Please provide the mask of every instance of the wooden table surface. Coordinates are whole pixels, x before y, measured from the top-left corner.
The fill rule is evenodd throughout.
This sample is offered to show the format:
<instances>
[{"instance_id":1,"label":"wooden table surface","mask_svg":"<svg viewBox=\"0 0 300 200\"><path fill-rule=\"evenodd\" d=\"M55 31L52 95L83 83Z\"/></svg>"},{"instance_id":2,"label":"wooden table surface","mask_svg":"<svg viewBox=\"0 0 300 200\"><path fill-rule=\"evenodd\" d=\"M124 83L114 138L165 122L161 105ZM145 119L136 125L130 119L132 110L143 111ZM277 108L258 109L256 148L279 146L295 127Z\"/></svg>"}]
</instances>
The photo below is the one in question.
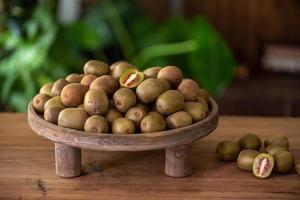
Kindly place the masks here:
<instances>
[{"instance_id":1,"label":"wooden table surface","mask_svg":"<svg viewBox=\"0 0 300 200\"><path fill-rule=\"evenodd\" d=\"M290 140L290 148L296 159L300 159L300 118L269 118L247 117L221 117L219 127L210 135L196 142L193 147L193 172L190 177L182 178L171 178L164 175L164 150L140 152L115 152L83 151L82 167L84 175L70 179L60 178L55 175L54 144L38 135L28 128L26 114L9 114L5 113L0 115L0 199L92 199L159 199L163 200L174 199L276 199L300 199L300 178L295 172L284 175L273 175L269 178L263 180L255 178L251 173L239 170L235 162L227 163L218 161L215 152L215 147L220 140L237 140L242 135L248 132L253 132L265 138L273 134L286 134Z\"/></svg>"}]
</instances>

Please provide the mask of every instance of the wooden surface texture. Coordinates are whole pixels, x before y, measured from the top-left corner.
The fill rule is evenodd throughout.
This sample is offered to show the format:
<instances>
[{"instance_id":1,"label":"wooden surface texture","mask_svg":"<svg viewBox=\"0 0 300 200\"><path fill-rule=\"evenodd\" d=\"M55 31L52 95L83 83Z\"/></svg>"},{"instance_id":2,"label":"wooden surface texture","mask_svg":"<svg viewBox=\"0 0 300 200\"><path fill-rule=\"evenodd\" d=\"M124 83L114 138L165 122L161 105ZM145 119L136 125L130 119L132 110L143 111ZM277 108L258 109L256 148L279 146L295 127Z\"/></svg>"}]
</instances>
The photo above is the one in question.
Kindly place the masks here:
<instances>
[{"instance_id":1,"label":"wooden surface texture","mask_svg":"<svg viewBox=\"0 0 300 200\"><path fill-rule=\"evenodd\" d=\"M82 150L82 167L84 175L71 179L55 176L54 143L37 135L28 127L26 114L17 114L1 113L0 119L0 199L73 199L111 199L115 200L126 199L156 199L160 200L181 199L300 199L300 177L295 172L285 175L273 175L269 178L264 180L257 179L249 172L239 170L234 162L230 163L218 162L215 152L215 148L218 142L225 139L236 140L242 135L249 132L257 133L263 138L279 133L286 134L290 140L290 148L296 159L300 159L300 118L267 118L245 117L220 117L219 126L212 134L194 143L192 152L193 172L191 176L184 178L172 178L164 175L164 150L158 150L138 152L109 152Z\"/></svg>"}]
</instances>

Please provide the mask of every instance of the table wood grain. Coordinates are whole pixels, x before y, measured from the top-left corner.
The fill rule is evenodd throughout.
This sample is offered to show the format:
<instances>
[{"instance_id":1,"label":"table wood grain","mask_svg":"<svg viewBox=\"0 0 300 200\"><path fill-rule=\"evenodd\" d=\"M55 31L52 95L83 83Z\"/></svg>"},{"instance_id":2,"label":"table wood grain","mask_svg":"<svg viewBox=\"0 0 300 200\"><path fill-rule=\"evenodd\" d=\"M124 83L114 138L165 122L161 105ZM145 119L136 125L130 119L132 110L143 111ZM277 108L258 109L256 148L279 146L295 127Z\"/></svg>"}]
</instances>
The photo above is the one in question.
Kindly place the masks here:
<instances>
[{"instance_id":1,"label":"table wood grain","mask_svg":"<svg viewBox=\"0 0 300 200\"><path fill-rule=\"evenodd\" d=\"M106 152L82 150L82 166L84 175L79 177L70 179L57 177L55 173L54 150L54 143L39 136L31 130L27 124L26 114L1 113L0 118L0 199L74 199L131 199L156 199L160 200L179 199L300 199L300 178L295 172L284 175L273 175L269 178L263 180L255 178L251 173L239 170L235 162L227 163L218 161L215 152L215 147L220 140L236 140L244 134L250 132L255 133L265 138L273 134L286 134L290 140L290 149L296 159L300 159L300 118L270 118L248 117L220 117L219 127L210 135L196 142L193 146L193 172L190 177L182 178L172 178L164 175L164 150L137 152Z\"/></svg>"}]
</instances>

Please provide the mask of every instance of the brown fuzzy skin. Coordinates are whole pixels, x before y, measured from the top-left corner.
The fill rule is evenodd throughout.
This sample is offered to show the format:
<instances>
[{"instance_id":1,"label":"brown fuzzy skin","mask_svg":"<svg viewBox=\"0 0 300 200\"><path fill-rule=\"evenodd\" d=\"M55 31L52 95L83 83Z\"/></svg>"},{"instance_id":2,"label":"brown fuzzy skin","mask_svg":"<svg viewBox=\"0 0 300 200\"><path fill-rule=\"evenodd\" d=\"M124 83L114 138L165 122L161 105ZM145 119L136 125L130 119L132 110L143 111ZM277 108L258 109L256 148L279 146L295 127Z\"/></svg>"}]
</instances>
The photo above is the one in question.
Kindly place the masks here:
<instances>
[{"instance_id":1,"label":"brown fuzzy skin","mask_svg":"<svg viewBox=\"0 0 300 200\"><path fill-rule=\"evenodd\" d=\"M127 112L127 110L134 106L136 103L136 98L135 94L131 89L125 88L121 88L115 92L113 96L114 106L118 111L123 113Z\"/></svg>"},{"instance_id":2,"label":"brown fuzzy skin","mask_svg":"<svg viewBox=\"0 0 300 200\"><path fill-rule=\"evenodd\" d=\"M51 91L54 84L55 83L47 83L43 85L40 89L39 93L42 94L47 94L47 95L51 96Z\"/></svg>"},{"instance_id":3,"label":"brown fuzzy skin","mask_svg":"<svg viewBox=\"0 0 300 200\"><path fill-rule=\"evenodd\" d=\"M105 117L111 125L116 119L121 118L122 118L122 114L116 110L112 108L110 108Z\"/></svg>"},{"instance_id":4,"label":"brown fuzzy skin","mask_svg":"<svg viewBox=\"0 0 300 200\"><path fill-rule=\"evenodd\" d=\"M122 60L121 61L117 61L113 63L110 67L110 70L113 71L113 70L116 66L121 64L121 65L125 64L123 65L128 65L129 64L133 66L133 65L126 61Z\"/></svg>"},{"instance_id":5,"label":"brown fuzzy skin","mask_svg":"<svg viewBox=\"0 0 300 200\"><path fill-rule=\"evenodd\" d=\"M55 107L50 107L45 110L44 114L44 118L45 120L54 124L57 124L58 122L58 118L59 114L64 108L65 107L57 106L53 106Z\"/></svg>"},{"instance_id":6,"label":"brown fuzzy skin","mask_svg":"<svg viewBox=\"0 0 300 200\"><path fill-rule=\"evenodd\" d=\"M162 131L166 129L166 125L163 116L162 118L159 114L155 114L154 113L150 114L147 114L142 120L140 124L140 129L142 133L153 132Z\"/></svg>"},{"instance_id":7,"label":"brown fuzzy skin","mask_svg":"<svg viewBox=\"0 0 300 200\"><path fill-rule=\"evenodd\" d=\"M147 104L143 104L145 103L138 102L136 106L139 107L145 111L146 113L150 111L150 106Z\"/></svg>"},{"instance_id":8,"label":"brown fuzzy skin","mask_svg":"<svg viewBox=\"0 0 300 200\"><path fill-rule=\"evenodd\" d=\"M100 89L104 91L108 96L112 96L119 87L119 84L117 80L111 76L109 75L104 75L100 77L99 77L92 82L90 86L90 89L96 89L96 90Z\"/></svg>"},{"instance_id":9,"label":"brown fuzzy skin","mask_svg":"<svg viewBox=\"0 0 300 200\"><path fill-rule=\"evenodd\" d=\"M130 120L126 118L119 118L115 120L112 125L112 133L115 134L131 134L135 133L135 128L134 123Z\"/></svg>"},{"instance_id":10,"label":"brown fuzzy skin","mask_svg":"<svg viewBox=\"0 0 300 200\"><path fill-rule=\"evenodd\" d=\"M192 118L187 112L181 111L179 111L170 115L166 118L166 123L169 128L172 129L183 127L187 126L192 124Z\"/></svg>"},{"instance_id":11,"label":"brown fuzzy skin","mask_svg":"<svg viewBox=\"0 0 300 200\"><path fill-rule=\"evenodd\" d=\"M294 159L291 153L287 151L284 150L276 152L274 155L273 155L275 163L275 170L276 172L281 174L285 174L291 171L294 167Z\"/></svg>"},{"instance_id":12,"label":"brown fuzzy skin","mask_svg":"<svg viewBox=\"0 0 300 200\"><path fill-rule=\"evenodd\" d=\"M85 75L82 79L80 83L87 86L90 86L93 81L98 78L98 76L90 74L91 75Z\"/></svg>"},{"instance_id":13,"label":"brown fuzzy skin","mask_svg":"<svg viewBox=\"0 0 300 200\"><path fill-rule=\"evenodd\" d=\"M110 71L109 67L106 63L96 60L89 60L84 66L84 74L88 75L91 74L98 76L100 76L105 75L110 73Z\"/></svg>"},{"instance_id":14,"label":"brown fuzzy skin","mask_svg":"<svg viewBox=\"0 0 300 200\"><path fill-rule=\"evenodd\" d=\"M171 90L171 87L168 81L164 79L157 79L160 81L163 88L163 91Z\"/></svg>"},{"instance_id":15,"label":"brown fuzzy skin","mask_svg":"<svg viewBox=\"0 0 300 200\"><path fill-rule=\"evenodd\" d=\"M66 108L59 113L58 120L58 125L64 127L83 131L85 122L88 117L88 114L81 108Z\"/></svg>"},{"instance_id":16,"label":"brown fuzzy skin","mask_svg":"<svg viewBox=\"0 0 300 200\"><path fill-rule=\"evenodd\" d=\"M84 130L85 132L102 133L108 133L109 129L109 125L107 120L103 117L98 115L92 115L94 116L90 116L86 121L84 125Z\"/></svg>"},{"instance_id":17,"label":"brown fuzzy skin","mask_svg":"<svg viewBox=\"0 0 300 200\"><path fill-rule=\"evenodd\" d=\"M133 121L136 127L139 127L140 123L145 116L146 116L146 111L139 107L133 107L131 108L126 112L125 117L126 118L127 118Z\"/></svg>"},{"instance_id":18,"label":"brown fuzzy skin","mask_svg":"<svg viewBox=\"0 0 300 200\"><path fill-rule=\"evenodd\" d=\"M65 106L62 102L60 96L56 96L54 97L53 97L46 102L44 106L44 110L48 109L46 108L55 107L61 107L65 108Z\"/></svg>"},{"instance_id":19,"label":"brown fuzzy skin","mask_svg":"<svg viewBox=\"0 0 300 200\"><path fill-rule=\"evenodd\" d=\"M91 115L97 115L97 114L101 115L105 115L109 109L109 102L108 98L106 94L103 90L96 90L90 89L86 94L84 100L84 108L87 113Z\"/></svg>"},{"instance_id":20,"label":"brown fuzzy skin","mask_svg":"<svg viewBox=\"0 0 300 200\"><path fill-rule=\"evenodd\" d=\"M37 112L42 113L44 112L44 106L46 102L50 99L52 98L49 95L45 94L37 94L33 99L33 106L36 110Z\"/></svg>"},{"instance_id":21,"label":"brown fuzzy skin","mask_svg":"<svg viewBox=\"0 0 300 200\"><path fill-rule=\"evenodd\" d=\"M157 98L164 90L163 86L159 80L157 79L152 78L144 80L142 83L140 83L136 89L136 93L139 99L142 103L150 103L155 102Z\"/></svg>"},{"instance_id":22,"label":"brown fuzzy skin","mask_svg":"<svg viewBox=\"0 0 300 200\"><path fill-rule=\"evenodd\" d=\"M157 100L156 103L156 110L160 113L164 115L168 115L176 112L181 110L183 108L184 104L184 98L182 94L179 91L175 90L168 90L160 95Z\"/></svg>"},{"instance_id":23,"label":"brown fuzzy skin","mask_svg":"<svg viewBox=\"0 0 300 200\"><path fill-rule=\"evenodd\" d=\"M155 66L157 67L151 67L143 71L143 72L145 76L145 78L157 78L158 73L162 68L163 67L159 67Z\"/></svg>"},{"instance_id":24,"label":"brown fuzzy skin","mask_svg":"<svg viewBox=\"0 0 300 200\"><path fill-rule=\"evenodd\" d=\"M199 89L200 89L197 82L191 79L183 79L179 85L177 89L179 91L183 94L185 101L194 101L196 98L198 94Z\"/></svg>"},{"instance_id":25,"label":"brown fuzzy skin","mask_svg":"<svg viewBox=\"0 0 300 200\"><path fill-rule=\"evenodd\" d=\"M204 89L199 89L198 92L197 96L203 98L208 104L209 100L209 96L210 96L208 92Z\"/></svg>"},{"instance_id":26,"label":"brown fuzzy skin","mask_svg":"<svg viewBox=\"0 0 300 200\"><path fill-rule=\"evenodd\" d=\"M114 76L112 77L118 80L121 76L124 71L130 68L137 68L131 64L127 62L120 62L113 67L111 75Z\"/></svg>"},{"instance_id":27,"label":"brown fuzzy skin","mask_svg":"<svg viewBox=\"0 0 300 200\"><path fill-rule=\"evenodd\" d=\"M196 102L185 102L184 105L184 111L190 114L193 120L193 122L195 122L199 121L203 119L207 116L207 113L208 111L206 107L200 103Z\"/></svg>"},{"instance_id":28,"label":"brown fuzzy skin","mask_svg":"<svg viewBox=\"0 0 300 200\"><path fill-rule=\"evenodd\" d=\"M61 99L63 103L66 107L77 107L82 104L83 104L85 95L87 93L88 89L88 87L79 83L71 83L64 87L61 93Z\"/></svg>"},{"instance_id":29,"label":"brown fuzzy skin","mask_svg":"<svg viewBox=\"0 0 300 200\"><path fill-rule=\"evenodd\" d=\"M81 74L71 73L73 74L69 74L66 78L66 80L70 82L71 83L80 83L82 79L84 76L85 75Z\"/></svg>"},{"instance_id":30,"label":"brown fuzzy skin","mask_svg":"<svg viewBox=\"0 0 300 200\"><path fill-rule=\"evenodd\" d=\"M176 89L182 80L183 79L183 75L181 71L178 67L174 66L167 66L163 68L159 71L159 72L157 76L158 79L164 79L168 81L170 85L173 89Z\"/></svg>"},{"instance_id":31,"label":"brown fuzzy skin","mask_svg":"<svg viewBox=\"0 0 300 200\"><path fill-rule=\"evenodd\" d=\"M62 90L65 86L69 84L70 83L66 80L64 79L60 79L56 81L55 81L53 86L51 90L51 95L52 97L56 96L60 96Z\"/></svg>"},{"instance_id":32,"label":"brown fuzzy skin","mask_svg":"<svg viewBox=\"0 0 300 200\"><path fill-rule=\"evenodd\" d=\"M195 100L195 102L201 103L202 105L206 107L207 110L209 110L209 106L207 102L208 101L206 101L201 97L197 96Z\"/></svg>"}]
</instances>

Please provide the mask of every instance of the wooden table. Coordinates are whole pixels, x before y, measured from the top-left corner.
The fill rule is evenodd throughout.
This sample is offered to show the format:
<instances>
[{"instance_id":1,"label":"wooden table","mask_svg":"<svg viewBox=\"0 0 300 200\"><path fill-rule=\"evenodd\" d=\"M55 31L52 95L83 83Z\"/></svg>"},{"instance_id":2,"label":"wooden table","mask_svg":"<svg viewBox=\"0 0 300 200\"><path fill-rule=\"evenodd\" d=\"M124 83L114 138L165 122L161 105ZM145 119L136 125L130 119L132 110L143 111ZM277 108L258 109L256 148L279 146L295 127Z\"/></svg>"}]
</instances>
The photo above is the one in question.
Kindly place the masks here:
<instances>
[{"instance_id":1,"label":"wooden table","mask_svg":"<svg viewBox=\"0 0 300 200\"><path fill-rule=\"evenodd\" d=\"M293 173L285 175L273 175L269 178L264 180L255 178L251 173L239 170L235 162L227 163L218 161L215 152L215 148L218 142L225 139L236 140L242 135L248 132L256 133L265 138L272 134L282 133L287 135L290 140L291 152L295 155L296 159L300 159L300 118L269 118L247 117L221 117L218 129L210 135L194 144L193 151L193 175L186 178L171 178L164 175L163 170L164 150L141 152L116 152L82 151L83 176L71 179L61 178L55 175L53 143L37 135L28 128L26 114L0 114L0 199L105 199L159 199L163 200L174 199L283 199L300 199L300 177Z\"/></svg>"}]
</instances>

